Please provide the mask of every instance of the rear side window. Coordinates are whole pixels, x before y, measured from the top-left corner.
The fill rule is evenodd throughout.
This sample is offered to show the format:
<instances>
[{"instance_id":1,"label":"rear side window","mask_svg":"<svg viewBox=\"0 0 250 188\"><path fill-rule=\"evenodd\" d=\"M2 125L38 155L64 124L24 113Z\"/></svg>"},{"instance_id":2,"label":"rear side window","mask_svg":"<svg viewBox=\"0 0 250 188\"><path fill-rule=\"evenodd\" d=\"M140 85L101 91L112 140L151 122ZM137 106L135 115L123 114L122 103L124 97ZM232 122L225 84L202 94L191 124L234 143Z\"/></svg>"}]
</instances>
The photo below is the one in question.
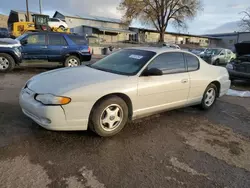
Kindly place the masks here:
<instances>
[{"instance_id":1,"label":"rear side window","mask_svg":"<svg viewBox=\"0 0 250 188\"><path fill-rule=\"evenodd\" d=\"M68 36L75 44L80 45L86 45L87 43L87 41L85 37L84 36L80 36L68 35Z\"/></svg>"},{"instance_id":2,"label":"rear side window","mask_svg":"<svg viewBox=\"0 0 250 188\"><path fill-rule=\"evenodd\" d=\"M188 68L188 71L194 71L199 69L199 59L196 57L190 54L186 54L185 52L185 56Z\"/></svg>"},{"instance_id":3,"label":"rear side window","mask_svg":"<svg viewBox=\"0 0 250 188\"><path fill-rule=\"evenodd\" d=\"M58 19L50 18L49 21L52 22L59 22L59 20Z\"/></svg>"},{"instance_id":4,"label":"rear side window","mask_svg":"<svg viewBox=\"0 0 250 188\"><path fill-rule=\"evenodd\" d=\"M49 45L55 45L62 46L60 45L64 46L68 45L66 41L62 35L58 35L50 34L48 35Z\"/></svg>"},{"instance_id":5,"label":"rear side window","mask_svg":"<svg viewBox=\"0 0 250 188\"><path fill-rule=\"evenodd\" d=\"M179 73L184 72L186 71L184 58L182 53L176 52L171 52L167 53L161 54L154 59L148 67L148 69L154 68L158 68L159 69L165 74Z\"/></svg>"}]
</instances>

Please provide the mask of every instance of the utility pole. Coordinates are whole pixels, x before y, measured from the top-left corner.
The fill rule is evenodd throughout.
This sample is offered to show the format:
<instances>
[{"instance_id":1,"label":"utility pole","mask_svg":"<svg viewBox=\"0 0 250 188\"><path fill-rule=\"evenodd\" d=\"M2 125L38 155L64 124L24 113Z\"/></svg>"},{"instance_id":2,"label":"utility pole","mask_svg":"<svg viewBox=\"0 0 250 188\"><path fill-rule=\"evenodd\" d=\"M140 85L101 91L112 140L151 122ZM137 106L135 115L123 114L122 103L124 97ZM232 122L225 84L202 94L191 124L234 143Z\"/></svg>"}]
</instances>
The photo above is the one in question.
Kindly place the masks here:
<instances>
[{"instance_id":1,"label":"utility pole","mask_svg":"<svg viewBox=\"0 0 250 188\"><path fill-rule=\"evenodd\" d=\"M40 14L42 14L42 0L39 0L39 6Z\"/></svg>"},{"instance_id":2,"label":"utility pole","mask_svg":"<svg viewBox=\"0 0 250 188\"><path fill-rule=\"evenodd\" d=\"M27 16L27 22L29 22L29 13L28 0L26 0L26 8L27 14L26 12Z\"/></svg>"}]
</instances>

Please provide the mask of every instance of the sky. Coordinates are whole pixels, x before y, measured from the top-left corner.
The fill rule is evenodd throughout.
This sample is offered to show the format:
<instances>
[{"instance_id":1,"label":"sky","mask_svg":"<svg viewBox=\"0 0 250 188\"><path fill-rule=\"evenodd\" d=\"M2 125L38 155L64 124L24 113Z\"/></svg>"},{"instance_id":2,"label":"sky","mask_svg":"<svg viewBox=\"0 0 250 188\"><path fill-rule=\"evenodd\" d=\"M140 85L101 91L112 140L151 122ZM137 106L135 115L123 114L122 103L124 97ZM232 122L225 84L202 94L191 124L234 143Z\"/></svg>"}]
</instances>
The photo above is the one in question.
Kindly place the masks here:
<instances>
[{"instance_id":1,"label":"sky","mask_svg":"<svg viewBox=\"0 0 250 188\"><path fill-rule=\"evenodd\" d=\"M216 33L216 28L221 28L222 24L230 25L231 22L235 22L240 20L242 16L241 12L249 7L250 7L250 0L203 0L204 10L197 15L192 21L187 21L188 25L188 29L182 32L193 34L204 34L210 31L215 31ZM106 17L122 18L122 13L117 10L120 0L42 0L43 13L53 16L53 14L56 10L73 14L81 15L82 14L88 14ZM11 9L25 10L26 8L25 4L26 0L0 0L0 13L8 15ZM39 0L29 0L29 7L30 11L39 12ZM166 31L176 31L176 29L169 25ZM132 26L142 26L136 21ZM238 27L233 23L232 27ZM237 28L234 31L238 30ZM230 29L234 30L234 28Z\"/></svg>"}]
</instances>

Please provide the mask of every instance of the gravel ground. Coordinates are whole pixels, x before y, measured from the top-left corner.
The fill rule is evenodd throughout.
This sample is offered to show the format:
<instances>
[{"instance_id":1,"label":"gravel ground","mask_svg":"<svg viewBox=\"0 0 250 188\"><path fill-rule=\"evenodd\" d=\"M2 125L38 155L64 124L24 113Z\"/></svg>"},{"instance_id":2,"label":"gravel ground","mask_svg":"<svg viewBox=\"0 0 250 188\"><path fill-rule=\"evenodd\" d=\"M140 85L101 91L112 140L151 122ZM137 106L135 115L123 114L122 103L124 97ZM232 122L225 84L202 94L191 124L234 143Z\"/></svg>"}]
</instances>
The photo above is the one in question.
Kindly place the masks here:
<instances>
[{"instance_id":1,"label":"gravel ground","mask_svg":"<svg viewBox=\"0 0 250 188\"><path fill-rule=\"evenodd\" d=\"M209 111L205 112L193 107L176 110L138 120L127 125L121 133L111 138L101 138L88 131L78 132L54 132L45 130L23 115L18 104L18 96L21 88L27 80L35 74L55 68L56 67L35 65L31 67L21 67L8 74L0 74L0 187L17 188L28 188L32 187L41 188L45 187L72 188L113 188L123 187L148 188L172 187L209 188L217 187L238 188L250 188L250 98L242 98L225 96L219 99L214 107ZM242 82L234 82L232 88L237 89L250 89L250 83Z\"/></svg>"}]
</instances>

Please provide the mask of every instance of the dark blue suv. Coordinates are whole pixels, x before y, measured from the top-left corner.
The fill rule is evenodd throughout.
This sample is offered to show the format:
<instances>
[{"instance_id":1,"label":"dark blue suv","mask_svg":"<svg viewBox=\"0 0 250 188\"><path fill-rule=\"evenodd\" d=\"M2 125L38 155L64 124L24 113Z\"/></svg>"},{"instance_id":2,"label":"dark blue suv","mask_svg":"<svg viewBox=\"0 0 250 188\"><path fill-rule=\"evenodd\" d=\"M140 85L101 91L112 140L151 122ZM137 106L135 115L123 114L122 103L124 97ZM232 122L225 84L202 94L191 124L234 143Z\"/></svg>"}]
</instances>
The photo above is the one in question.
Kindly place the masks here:
<instances>
[{"instance_id":1,"label":"dark blue suv","mask_svg":"<svg viewBox=\"0 0 250 188\"><path fill-rule=\"evenodd\" d=\"M47 32L36 32L32 33L27 33L17 38L22 45L22 49L23 59L30 60L46 60L50 62L61 62L67 67L72 67L80 65L82 61L91 61L91 56L90 49L87 41L85 37L80 35L63 33Z\"/></svg>"}]
</instances>

